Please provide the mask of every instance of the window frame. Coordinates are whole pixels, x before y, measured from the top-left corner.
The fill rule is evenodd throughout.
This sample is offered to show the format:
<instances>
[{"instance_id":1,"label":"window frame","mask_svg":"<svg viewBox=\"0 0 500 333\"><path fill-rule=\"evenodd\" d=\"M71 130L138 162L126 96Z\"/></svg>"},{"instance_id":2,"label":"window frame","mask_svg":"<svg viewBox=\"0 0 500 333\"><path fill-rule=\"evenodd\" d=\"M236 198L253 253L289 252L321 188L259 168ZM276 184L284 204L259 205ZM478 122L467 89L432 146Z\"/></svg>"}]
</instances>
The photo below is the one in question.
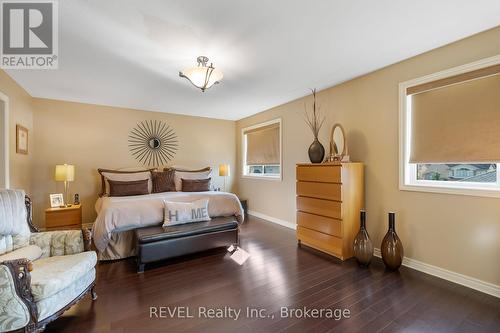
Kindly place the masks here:
<instances>
[{"instance_id":1,"label":"window frame","mask_svg":"<svg viewBox=\"0 0 500 333\"><path fill-rule=\"evenodd\" d=\"M282 117L255 124L241 129L241 150L242 154L241 158L242 164L241 177L245 179L254 179L276 181L283 181L283 151L282 128ZM267 175L262 174L258 175L246 173L247 166L246 161L246 157L247 139L245 134L245 131L267 126L277 123L279 124L279 131L280 163L280 171L279 175Z\"/></svg>"},{"instance_id":2,"label":"window frame","mask_svg":"<svg viewBox=\"0 0 500 333\"><path fill-rule=\"evenodd\" d=\"M407 88L461 74L494 65L500 64L500 55L470 63L411 80L399 83L399 190L406 191L413 191L437 193L500 198L500 173L498 175L500 163L496 163L497 167L497 182L489 184L487 183L457 182L426 180L417 180L417 164L413 164L409 163L409 157L411 137L411 105L410 101L411 97L406 95ZM474 162L464 162L464 164L470 164Z\"/></svg>"}]
</instances>

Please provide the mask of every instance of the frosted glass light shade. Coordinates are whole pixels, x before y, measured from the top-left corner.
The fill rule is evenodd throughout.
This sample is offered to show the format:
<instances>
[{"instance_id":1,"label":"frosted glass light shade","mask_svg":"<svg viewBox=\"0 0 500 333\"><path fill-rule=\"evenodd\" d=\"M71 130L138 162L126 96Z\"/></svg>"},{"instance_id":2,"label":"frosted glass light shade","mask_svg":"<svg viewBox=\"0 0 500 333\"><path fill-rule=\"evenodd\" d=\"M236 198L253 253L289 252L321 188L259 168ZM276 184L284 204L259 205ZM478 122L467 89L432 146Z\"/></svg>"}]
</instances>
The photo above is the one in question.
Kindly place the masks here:
<instances>
[{"instance_id":1,"label":"frosted glass light shade","mask_svg":"<svg viewBox=\"0 0 500 333\"><path fill-rule=\"evenodd\" d=\"M208 58L201 56L198 59L198 66L194 67L187 68L179 72L179 76L187 79L195 86L203 91L220 82L223 77L223 73L219 70L215 68L212 64L208 65L207 66Z\"/></svg>"},{"instance_id":2,"label":"frosted glass light shade","mask_svg":"<svg viewBox=\"0 0 500 333\"><path fill-rule=\"evenodd\" d=\"M74 181L75 175L75 169L74 165L62 164L64 165L56 165L55 172L55 181Z\"/></svg>"},{"instance_id":3,"label":"frosted glass light shade","mask_svg":"<svg viewBox=\"0 0 500 333\"><path fill-rule=\"evenodd\" d=\"M223 177L230 176L230 165L228 164L222 164L220 165L219 166L219 176Z\"/></svg>"}]
</instances>

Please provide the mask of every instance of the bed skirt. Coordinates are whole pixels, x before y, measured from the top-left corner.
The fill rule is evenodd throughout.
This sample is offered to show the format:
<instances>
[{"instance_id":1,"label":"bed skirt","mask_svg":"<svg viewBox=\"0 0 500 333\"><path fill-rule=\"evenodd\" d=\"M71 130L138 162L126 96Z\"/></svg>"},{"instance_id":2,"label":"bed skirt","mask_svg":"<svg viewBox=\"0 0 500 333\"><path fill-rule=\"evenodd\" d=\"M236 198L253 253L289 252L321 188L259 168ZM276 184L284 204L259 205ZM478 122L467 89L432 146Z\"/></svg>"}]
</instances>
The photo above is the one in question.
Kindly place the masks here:
<instances>
[{"instance_id":1,"label":"bed skirt","mask_svg":"<svg viewBox=\"0 0 500 333\"><path fill-rule=\"evenodd\" d=\"M104 251L98 251L98 259L104 261L122 259L135 256L137 255L135 230L127 230L129 231L118 232L112 234L111 239L108 245Z\"/></svg>"}]
</instances>

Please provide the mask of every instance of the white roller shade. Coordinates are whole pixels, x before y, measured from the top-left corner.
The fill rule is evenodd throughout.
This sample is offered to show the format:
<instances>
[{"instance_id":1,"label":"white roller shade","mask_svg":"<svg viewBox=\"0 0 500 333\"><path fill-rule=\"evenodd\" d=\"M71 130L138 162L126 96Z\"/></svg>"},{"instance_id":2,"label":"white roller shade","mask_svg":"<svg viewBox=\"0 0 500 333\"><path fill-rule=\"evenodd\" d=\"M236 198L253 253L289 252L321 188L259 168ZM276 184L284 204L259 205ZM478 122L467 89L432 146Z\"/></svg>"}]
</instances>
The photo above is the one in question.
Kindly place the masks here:
<instances>
[{"instance_id":1,"label":"white roller shade","mask_svg":"<svg viewBox=\"0 0 500 333\"><path fill-rule=\"evenodd\" d=\"M438 81L415 87L406 90L411 97L411 146L410 163L421 163L500 162L500 66L494 66L474 73L483 73L483 77L471 77L470 73L461 75L462 80L468 79L460 82L460 76Z\"/></svg>"},{"instance_id":2,"label":"white roller shade","mask_svg":"<svg viewBox=\"0 0 500 333\"><path fill-rule=\"evenodd\" d=\"M274 124L246 131L245 130L247 148L246 151L246 165L280 165L280 152L279 123Z\"/></svg>"}]
</instances>

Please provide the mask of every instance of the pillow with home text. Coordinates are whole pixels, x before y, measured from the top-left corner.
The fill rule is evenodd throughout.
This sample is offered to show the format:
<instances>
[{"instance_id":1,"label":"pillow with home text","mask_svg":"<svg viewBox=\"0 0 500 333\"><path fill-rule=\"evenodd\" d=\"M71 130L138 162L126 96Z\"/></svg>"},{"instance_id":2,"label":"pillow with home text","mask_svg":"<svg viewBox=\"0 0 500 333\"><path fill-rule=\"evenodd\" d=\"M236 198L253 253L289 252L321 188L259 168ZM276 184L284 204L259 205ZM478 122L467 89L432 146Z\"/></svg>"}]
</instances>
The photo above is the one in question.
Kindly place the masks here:
<instances>
[{"instance_id":1,"label":"pillow with home text","mask_svg":"<svg viewBox=\"0 0 500 333\"><path fill-rule=\"evenodd\" d=\"M210 219L208 212L208 207L209 199L201 199L191 202L182 202L164 201L165 213L163 226L169 226L181 224L194 222L209 221Z\"/></svg>"}]
</instances>

